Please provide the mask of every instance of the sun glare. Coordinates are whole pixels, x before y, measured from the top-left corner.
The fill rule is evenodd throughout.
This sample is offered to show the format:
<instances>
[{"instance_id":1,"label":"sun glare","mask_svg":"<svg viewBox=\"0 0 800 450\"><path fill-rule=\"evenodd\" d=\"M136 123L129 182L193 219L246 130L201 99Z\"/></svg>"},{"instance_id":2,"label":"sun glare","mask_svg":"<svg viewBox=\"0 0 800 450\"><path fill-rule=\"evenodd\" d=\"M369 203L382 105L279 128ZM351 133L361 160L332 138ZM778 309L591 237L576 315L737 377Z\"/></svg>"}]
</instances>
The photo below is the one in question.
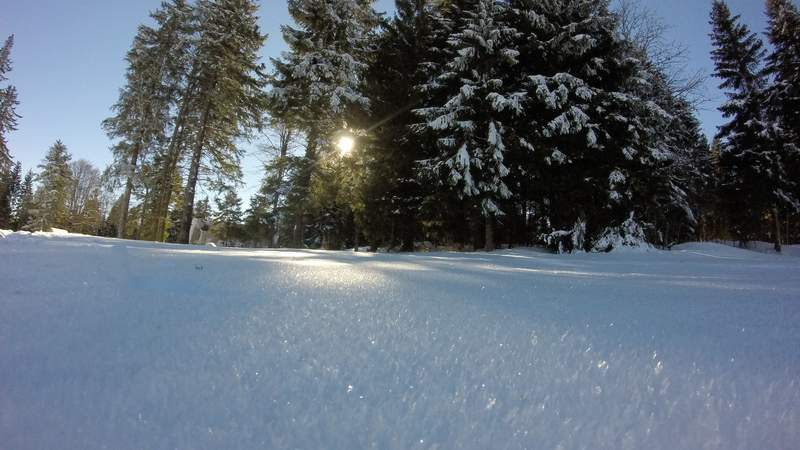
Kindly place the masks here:
<instances>
[{"instance_id":1,"label":"sun glare","mask_svg":"<svg viewBox=\"0 0 800 450\"><path fill-rule=\"evenodd\" d=\"M349 136L341 136L337 144L337 148L342 156L346 156L350 154L354 148L355 142L353 138Z\"/></svg>"}]
</instances>

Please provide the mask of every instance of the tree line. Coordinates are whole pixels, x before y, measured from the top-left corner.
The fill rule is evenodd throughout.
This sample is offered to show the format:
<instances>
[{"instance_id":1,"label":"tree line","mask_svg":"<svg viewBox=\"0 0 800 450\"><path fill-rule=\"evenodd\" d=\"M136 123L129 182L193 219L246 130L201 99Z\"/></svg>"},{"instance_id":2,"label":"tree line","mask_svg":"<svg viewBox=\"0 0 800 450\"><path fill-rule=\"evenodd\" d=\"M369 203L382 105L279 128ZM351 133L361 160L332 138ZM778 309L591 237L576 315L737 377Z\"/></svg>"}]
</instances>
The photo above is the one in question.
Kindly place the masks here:
<instances>
[{"instance_id":1,"label":"tree line","mask_svg":"<svg viewBox=\"0 0 800 450\"><path fill-rule=\"evenodd\" d=\"M703 77L681 71L682 50L664 39L664 26L630 1L610 3L585 0L398 0L392 17L377 14L368 0L290 1L287 6L295 25L281 27L288 48L267 70L257 55L267 39L257 25L258 4L250 0L168 0L152 13L150 24L140 26L127 57L126 82L103 127L113 141L114 162L102 173L72 164L62 143L54 144L40 168L36 195L26 194L38 215L19 221L20 195L32 174L9 190L11 227L57 226L119 237L189 243L193 223L231 245L340 248L364 245L410 251L421 245L467 249L543 244L557 251L604 251L620 246L647 243L665 247L691 239L772 240L776 246L798 240L800 45L797 7L788 0L767 0L769 50L722 1L713 1L710 22L715 74L729 99L720 109L728 120L709 144L695 115L697 89ZM241 180L243 148L257 141L264 159L262 184L244 211L236 190ZM15 127L13 88L5 88L5 106L3 135ZM218 194L215 204L195 198L199 184ZM2 66L9 70L7 42Z\"/></svg>"}]
</instances>

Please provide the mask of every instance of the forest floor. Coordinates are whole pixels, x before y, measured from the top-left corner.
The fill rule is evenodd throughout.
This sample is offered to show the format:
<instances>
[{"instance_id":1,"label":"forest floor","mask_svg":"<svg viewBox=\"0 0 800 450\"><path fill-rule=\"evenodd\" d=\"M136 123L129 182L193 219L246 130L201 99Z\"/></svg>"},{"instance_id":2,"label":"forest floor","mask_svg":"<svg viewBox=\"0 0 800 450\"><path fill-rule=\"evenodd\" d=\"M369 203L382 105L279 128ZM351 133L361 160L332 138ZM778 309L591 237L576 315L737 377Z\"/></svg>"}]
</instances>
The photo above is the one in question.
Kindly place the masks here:
<instances>
[{"instance_id":1,"label":"forest floor","mask_svg":"<svg viewBox=\"0 0 800 450\"><path fill-rule=\"evenodd\" d=\"M713 244L687 244L670 251L554 255L528 249L481 253L378 254L290 250L245 250L165 245L70 235L0 233L0 447L7 449L266 449L580 449L787 449L800 443L800 258L759 253Z\"/></svg>"}]
</instances>

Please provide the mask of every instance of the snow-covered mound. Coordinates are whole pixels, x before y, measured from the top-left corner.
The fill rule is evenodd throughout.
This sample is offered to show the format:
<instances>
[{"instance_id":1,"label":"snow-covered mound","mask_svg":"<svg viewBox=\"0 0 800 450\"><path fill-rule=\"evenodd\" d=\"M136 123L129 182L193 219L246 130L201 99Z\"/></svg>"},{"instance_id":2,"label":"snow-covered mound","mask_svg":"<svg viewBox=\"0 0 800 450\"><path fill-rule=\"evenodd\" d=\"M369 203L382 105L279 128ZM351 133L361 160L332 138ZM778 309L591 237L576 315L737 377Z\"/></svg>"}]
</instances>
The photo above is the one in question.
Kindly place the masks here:
<instances>
[{"instance_id":1,"label":"snow-covered mound","mask_svg":"<svg viewBox=\"0 0 800 450\"><path fill-rule=\"evenodd\" d=\"M720 257L741 258L754 258L753 253L775 254L774 248L774 244L763 242L748 242L745 248L740 247L734 242L719 243L707 242L700 243L695 242L676 245L672 249L673 251L688 252L711 255ZM800 246L796 245L783 245L781 256L800 257Z\"/></svg>"},{"instance_id":2,"label":"snow-covered mound","mask_svg":"<svg viewBox=\"0 0 800 450\"><path fill-rule=\"evenodd\" d=\"M725 244L709 242L692 242L677 245L672 247L673 252L697 254L695 255L723 258L729 258L750 259L760 257L749 250Z\"/></svg>"},{"instance_id":3,"label":"snow-covered mound","mask_svg":"<svg viewBox=\"0 0 800 450\"><path fill-rule=\"evenodd\" d=\"M774 247L774 243L759 241L750 241L743 244L745 249L765 253L775 253ZM800 246L796 245L782 245L782 255L787 256L792 256L796 257L800 256ZM736 243L730 243L730 245L736 245Z\"/></svg>"},{"instance_id":4,"label":"snow-covered mound","mask_svg":"<svg viewBox=\"0 0 800 450\"><path fill-rule=\"evenodd\" d=\"M56 237L92 237L87 235L77 234L73 234L66 230L56 228L52 228L51 230L46 232L42 231L31 232L25 231L16 231L0 229L0 238L23 238L31 236L45 237L49 238Z\"/></svg>"},{"instance_id":5,"label":"snow-covered mound","mask_svg":"<svg viewBox=\"0 0 800 450\"><path fill-rule=\"evenodd\" d=\"M795 259L706 244L685 245L673 252L632 252L559 256L523 250L471 254L441 253L407 255L304 251L258 251L163 245L66 235L59 237L13 234L0 241L0 449L184 449L225 448L248 449L451 449L788 449L800 443L800 263Z\"/></svg>"}]
</instances>

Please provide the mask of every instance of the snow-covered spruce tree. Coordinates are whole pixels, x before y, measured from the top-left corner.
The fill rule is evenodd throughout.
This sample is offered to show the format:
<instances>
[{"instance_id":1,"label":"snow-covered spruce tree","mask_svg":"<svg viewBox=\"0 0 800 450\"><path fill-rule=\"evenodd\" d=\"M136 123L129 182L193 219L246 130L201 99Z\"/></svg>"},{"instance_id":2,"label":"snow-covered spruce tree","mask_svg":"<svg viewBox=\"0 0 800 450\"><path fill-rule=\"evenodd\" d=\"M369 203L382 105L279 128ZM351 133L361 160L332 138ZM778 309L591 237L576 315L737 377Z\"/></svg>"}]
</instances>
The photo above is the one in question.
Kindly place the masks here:
<instances>
[{"instance_id":1,"label":"snow-covered spruce tree","mask_svg":"<svg viewBox=\"0 0 800 450\"><path fill-rule=\"evenodd\" d=\"M800 133L800 11L790 0L767 0L767 13L769 20L768 38L773 48L766 61L766 72L773 77L773 82L768 89L769 115L773 131L774 143L781 151L781 161L784 166L786 177L786 186L782 194L787 197L782 201L785 214L796 214L800 208Z\"/></svg>"},{"instance_id":2,"label":"snow-covered spruce tree","mask_svg":"<svg viewBox=\"0 0 800 450\"><path fill-rule=\"evenodd\" d=\"M306 154L295 175L294 190L290 196L294 200L289 208L294 224L294 246L303 246L305 222L308 206L311 182L319 159L332 150L336 133L344 125L357 126L358 118L368 110L369 102L363 91L364 73L367 67L373 31L378 24L378 17L372 8L373 0L288 0L288 10L298 28L283 25L282 32L290 50L277 59L272 59L275 70L272 80L270 111L272 115L302 132L306 138Z\"/></svg>"},{"instance_id":3,"label":"snow-covered spruce tree","mask_svg":"<svg viewBox=\"0 0 800 450\"><path fill-rule=\"evenodd\" d=\"M72 184L71 171L69 165L71 156L64 144L59 139L50 148L43 161L38 167L40 171L37 177L39 185L35 195L35 201L37 205L36 223L34 226L38 229L47 231L54 227L67 227L69 217L67 204Z\"/></svg>"},{"instance_id":4,"label":"snow-covered spruce tree","mask_svg":"<svg viewBox=\"0 0 800 450\"><path fill-rule=\"evenodd\" d=\"M640 86L632 91L639 97L654 106L638 116L634 123L648 125L637 133L644 147L656 152L659 157L649 160L639 158L638 178L632 189L637 218L647 223L650 242L667 246L693 237L697 229L697 208L707 194L710 172L708 145L689 101L677 93L664 69L650 62L650 57L629 41L631 55L643 62Z\"/></svg>"},{"instance_id":5,"label":"snow-covered spruce tree","mask_svg":"<svg viewBox=\"0 0 800 450\"><path fill-rule=\"evenodd\" d=\"M195 193L201 166L206 159L211 169L222 178L235 180L241 177L240 161L241 151L237 147L237 140L248 136L251 130L261 126L265 105L264 91L266 78L263 73L264 66L259 61L258 54L266 39L258 27L256 13L259 7L253 0L199 0L196 6L198 40L194 50L195 56L189 83L195 83L197 87L192 102L195 114L192 118L191 129L193 133L189 166L183 198L183 206L178 242L188 243L195 199Z\"/></svg>"},{"instance_id":6,"label":"snow-covered spruce tree","mask_svg":"<svg viewBox=\"0 0 800 450\"><path fill-rule=\"evenodd\" d=\"M631 214L640 221L650 200L647 189L657 168L669 160L670 154L658 137L670 116L649 97L647 89L652 80L641 60L631 53L629 44L618 38L616 17L610 13L606 3L582 0L570 0L546 3L521 0L515 3L515 24L525 38L520 46L520 79L527 91L524 120L517 128L520 147L526 151L510 166L526 176L528 198L534 199L533 212L541 218L540 229L544 237L556 250L593 249L593 241L611 242L610 234L624 234L623 222L629 230Z\"/></svg>"},{"instance_id":7,"label":"snow-covered spruce tree","mask_svg":"<svg viewBox=\"0 0 800 450\"><path fill-rule=\"evenodd\" d=\"M774 77L774 82L769 89L769 94L772 117L776 120L785 140L797 146L800 139L800 32L800 11L790 0L767 0L767 13L769 20L768 37L773 48L766 61L766 72Z\"/></svg>"},{"instance_id":8,"label":"snow-covered spruce tree","mask_svg":"<svg viewBox=\"0 0 800 450\"><path fill-rule=\"evenodd\" d=\"M365 203L365 233L369 235L373 249L380 244L395 248L399 242L403 251L412 251L418 227L417 222L423 186L415 175L415 160L424 159L422 150L431 145L421 135L409 132L409 127L418 120L410 110L422 102L424 96L414 90L427 80L429 67L422 64L436 57L435 36L443 30L435 28L436 6L432 0L396 0L396 15L384 24L375 44L376 52L380 57L372 60L367 73L367 94L370 99L372 116L378 122L371 125L373 139L367 149L369 161L364 195Z\"/></svg>"},{"instance_id":9,"label":"snow-covered spruce tree","mask_svg":"<svg viewBox=\"0 0 800 450\"><path fill-rule=\"evenodd\" d=\"M676 41L668 41L666 32L668 28L654 13L635 0L621 0L615 3L614 13L618 20L617 27L630 55L642 61L646 82L637 94L641 97L651 100L669 115L655 136L670 157L656 166L653 174L643 187L654 201L645 206L644 218L651 226L651 238L657 243L664 245L692 238L704 224L698 222L713 203L709 191L711 172L708 143L701 131L699 122L695 116L694 106L702 97L700 87L705 78L704 72L686 73L685 62L688 49Z\"/></svg>"},{"instance_id":10,"label":"snow-covered spruce tree","mask_svg":"<svg viewBox=\"0 0 800 450\"><path fill-rule=\"evenodd\" d=\"M445 72L428 81L430 88L438 91L447 99L443 103L427 105L415 111L426 121L419 129L429 130L438 136L437 154L423 162L425 170L435 173L443 183L453 188L464 201L464 212L475 206L479 207L485 222L485 250L495 250L494 228L497 217L502 216L501 203L512 195L504 180L509 172L505 162L506 146L505 137L512 132L509 127L516 116L522 113L519 91L515 91L510 68L517 64L518 51L512 46L517 31L507 23L508 4L494 0L477 0L463 5L460 11L464 21L452 31L448 41L451 58L445 66Z\"/></svg>"},{"instance_id":11,"label":"snow-covered spruce tree","mask_svg":"<svg viewBox=\"0 0 800 450\"><path fill-rule=\"evenodd\" d=\"M702 133L692 107L686 100L668 94L665 98L653 100L671 116L666 129L659 135L670 156L666 164L659 165L654 174L653 185L657 188L654 193L655 202L647 206L646 219L653 223L658 234L658 243L667 246L699 236L704 225L703 218L712 211L714 206L712 181L713 168L707 139Z\"/></svg>"},{"instance_id":12,"label":"snow-covered spruce tree","mask_svg":"<svg viewBox=\"0 0 800 450\"><path fill-rule=\"evenodd\" d=\"M16 128L19 116L16 112L16 108L18 104L16 88L12 85L4 87L0 87L0 176L5 175L12 163L10 152L7 143L7 134L17 129ZM10 35L6 40L0 50L0 83L7 81L7 73L11 71L12 67L10 55L14 42L14 36Z\"/></svg>"},{"instance_id":13,"label":"snow-covered spruce tree","mask_svg":"<svg viewBox=\"0 0 800 450\"><path fill-rule=\"evenodd\" d=\"M630 211L646 226L650 242L667 246L691 238L696 234L698 205L706 193L711 170L708 161L708 144L694 115L694 110L688 100L677 95L666 73L660 68L650 63L644 54L640 58L644 63L641 79L630 92L639 97L638 104L641 108L631 122L636 128L633 134L635 143L640 145L640 154L630 171L632 199Z\"/></svg>"},{"instance_id":14,"label":"snow-covered spruce tree","mask_svg":"<svg viewBox=\"0 0 800 450\"><path fill-rule=\"evenodd\" d=\"M156 24L152 26L141 25L126 58L128 64L125 86L120 90L119 99L112 108L114 115L103 122L103 126L110 138L122 141L112 148L120 172L124 179L124 191L118 212L117 237L124 238L132 192L136 184L142 181L138 175L140 161L152 156L164 142L172 121L172 110L175 104L178 87L185 76L190 30L191 9L185 0L172 0L163 3L161 8L150 14Z\"/></svg>"},{"instance_id":15,"label":"snow-covered spruce tree","mask_svg":"<svg viewBox=\"0 0 800 450\"><path fill-rule=\"evenodd\" d=\"M718 136L721 140L720 164L722 169L721 194L729 212L732 231L739 240L751 240L759 237L762 218L771 213L775 226L772 236L776 250L780 251L780 233L779 210L787 201L786 174L782 159L782 149L776 146L769 126L764 105L766 101L766 80L761 69L761 63L765 53L762 42L740 21L738 16L733 16L726 3L720 0L714 0L711 16L713 50L712 57L715 63L715 76L722 80L720 87L726 91L729 100L719 108L730 121L719 128Z\"/></svg>"}]
</instances>

